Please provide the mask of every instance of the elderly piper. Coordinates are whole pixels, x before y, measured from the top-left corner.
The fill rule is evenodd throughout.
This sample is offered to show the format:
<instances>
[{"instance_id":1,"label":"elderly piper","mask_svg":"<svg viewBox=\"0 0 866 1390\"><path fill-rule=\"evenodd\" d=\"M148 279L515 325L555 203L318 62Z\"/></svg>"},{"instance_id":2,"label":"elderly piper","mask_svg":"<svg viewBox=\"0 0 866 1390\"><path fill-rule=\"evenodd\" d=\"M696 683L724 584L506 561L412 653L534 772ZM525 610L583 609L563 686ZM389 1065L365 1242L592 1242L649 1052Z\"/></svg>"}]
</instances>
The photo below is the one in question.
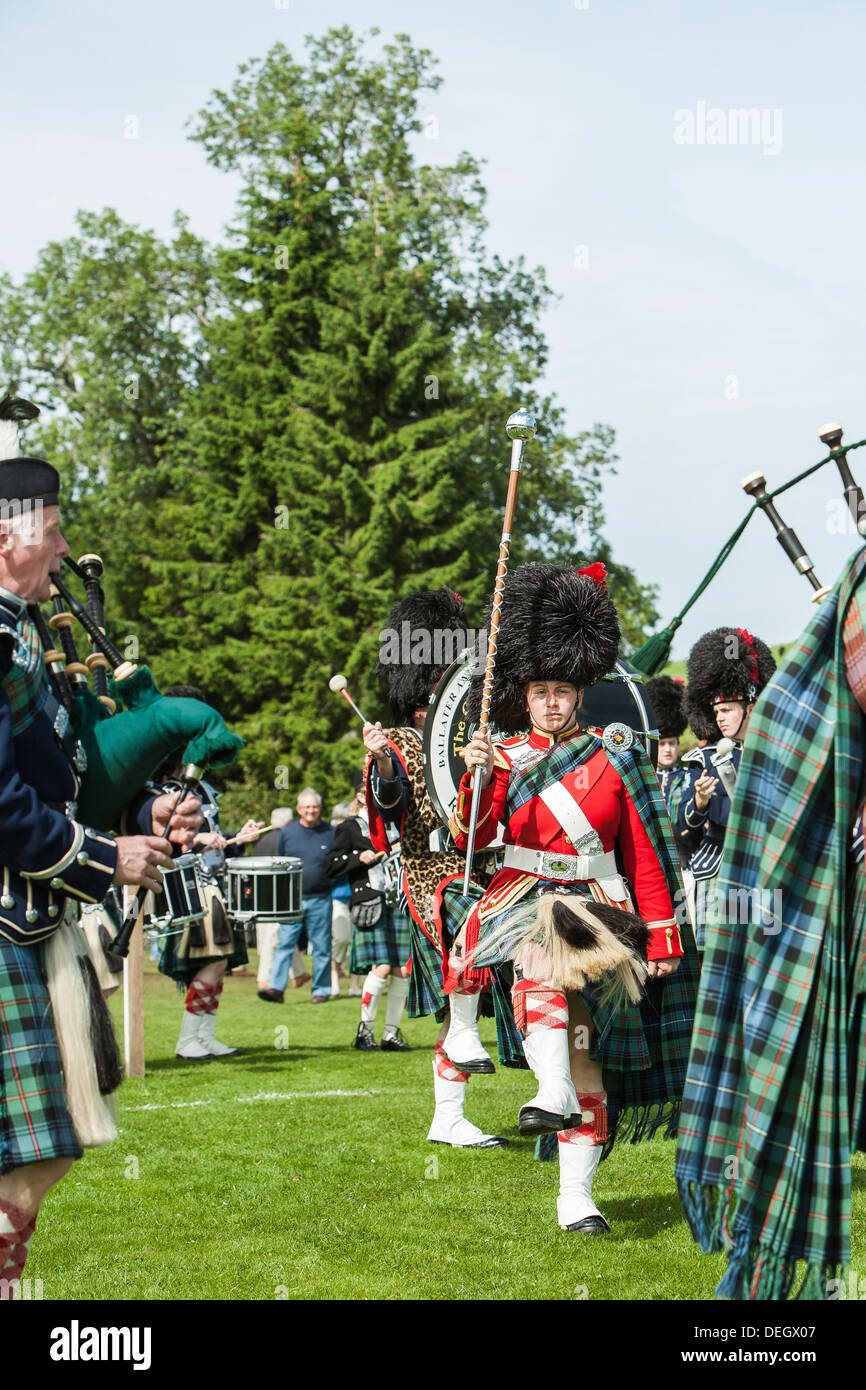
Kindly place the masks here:
<instances>
[{"instance_id":1,"label":"elderly piper","mask_svg":"<svg viewBox=\"0 0 866 1390\"><path fill-rule=\"evenodd\" d=\"M6 398L0 406L0 876L0 1298L12 1297L22 1274L41 1201L87 1147L107 1142L115 1135L101 1097L120 1080L116 1056L95 1054L91 1038L91 1006L96 1007L86 969L79 971L75 945L79 904L102 901L113 882L162 891L161 870L172 863L161 835L171 815L171 839L185 847L201 820L199 802L189 797L172 817L173 797L139 794L129 802L123 828L140 831L115 838L93 831L74 818L82 764L80 748L47 673L39 637L28 607L48 600L51 578L69 549L60 529L59 475L46 461L18 454L17 423L39 414L28 402Z\"/></svg>"}]
</instances>

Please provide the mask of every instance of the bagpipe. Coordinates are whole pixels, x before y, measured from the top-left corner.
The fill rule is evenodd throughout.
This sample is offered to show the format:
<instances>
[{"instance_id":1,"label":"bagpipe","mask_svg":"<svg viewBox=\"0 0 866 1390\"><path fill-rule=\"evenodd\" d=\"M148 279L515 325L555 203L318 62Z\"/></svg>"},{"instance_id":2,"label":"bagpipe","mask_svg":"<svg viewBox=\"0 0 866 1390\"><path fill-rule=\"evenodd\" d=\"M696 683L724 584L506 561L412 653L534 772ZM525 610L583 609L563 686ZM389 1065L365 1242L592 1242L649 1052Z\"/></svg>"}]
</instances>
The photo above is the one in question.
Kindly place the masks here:
<instances>
[{"instance_id":1,"label":"bagpipe","mask_svg":"<svg viewBox=\"0 0 866 1390\"><path fill-rule=\"evenodd\" d=\"M822 427L817 436L829 451L826 456L768 493L766 476L760 470L747 475L739 485L753 501L752 507L722 547L706 574L680 611L661 632L652 635L631 657L632 664L649 678L660 672L669 660L673 639L685 616L722 567L754 514L760 510L767 516L779 544L796 571L807 579L812 589L812 602L820 603L832 589L820 582L812 561L796 533L782 518L775 499L829 463L835 463L843 486L843 495L858 535L866 539L866 499L851 470L847 454L866 445L866 439L843 446L843 427L834 421Z\"/></svg>"},{"instance_id":2,"label":"bagpipe","mask_svg":"<svg viewBox=\"0 0 866 1390\"><path fill-rule=\"evenodd\" d=\"M158 690L148 667L129 661L106 635L101 558L89 553L76 562L67 556L63 562L84 583L86 599L82 605L58 573L52 577L52 615L47 621L37 604L28 608L43 645L46 664L80 750L76 759L80 780L77 815L83 824L108 832L117 825L125 807L143 791L150 777L169 755L182 749L183 770L173 811L209 768L226 767L234 763L245 741L229 730L216 710L199 700L164 696ZM139 889L111 949L114 955L125 956L145 895ZM72 630L77 621L90 640L91 651L82 662Z\"/></svg>"}]
</instances>

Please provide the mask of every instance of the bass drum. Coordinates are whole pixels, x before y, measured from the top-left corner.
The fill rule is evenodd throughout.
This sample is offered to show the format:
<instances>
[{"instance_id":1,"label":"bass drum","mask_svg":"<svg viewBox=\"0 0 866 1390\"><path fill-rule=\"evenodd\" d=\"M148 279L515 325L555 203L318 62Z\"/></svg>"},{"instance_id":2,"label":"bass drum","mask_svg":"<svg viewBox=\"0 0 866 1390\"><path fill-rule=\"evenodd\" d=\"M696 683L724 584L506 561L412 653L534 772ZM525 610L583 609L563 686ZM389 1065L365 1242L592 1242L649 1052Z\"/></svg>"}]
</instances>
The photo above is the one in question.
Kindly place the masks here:
<instances>
[{"instance_id":1,"label":"bass drum","mask_svg":"<svg viewBox=\"0 0 866 1390\"><path fill-rule=\"evenodd\" d=\"M423 761L426 786L431 800L443 822L447 821L456 804L458 788L466 767L459 753L475 732L476 724L468 719L466 705L475 664L475 653L470 651L456 660L442 676L433 693L423 730ZM585 690L579 713L582 724L603 729L611 723L624 723L640 739L654 767L657 761L658 733L652 705L643 684L646 678L626 661L619 660L612 673ZM491 726L491 737L497 738L496 729Z\"/></svg>"}]
</instances>

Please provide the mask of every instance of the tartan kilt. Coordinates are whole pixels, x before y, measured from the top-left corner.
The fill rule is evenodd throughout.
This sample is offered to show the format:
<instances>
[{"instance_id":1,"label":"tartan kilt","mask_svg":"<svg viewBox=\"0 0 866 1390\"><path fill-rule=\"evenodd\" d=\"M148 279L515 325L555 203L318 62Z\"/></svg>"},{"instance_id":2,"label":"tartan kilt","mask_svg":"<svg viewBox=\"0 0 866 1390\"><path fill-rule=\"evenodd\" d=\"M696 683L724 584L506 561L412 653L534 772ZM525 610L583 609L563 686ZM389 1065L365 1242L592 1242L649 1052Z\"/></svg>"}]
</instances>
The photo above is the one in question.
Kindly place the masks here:
<instances>
[{"instance_id":1,"label":"tartan kilt","mask_svg":"<svg viewBox=\"0 0 866 1390\"><path fill-rule=\"evenodd\" d=\"M448 998L443 989L443 959L439 950L412 919L411 924L412 953L409 996L407 1010L409 1018L434 1013L440 1023L444 1018ZM515 1027L511 997L513 973L509 962L492 971L489 993L483 993L478 1012L482 1017L492 1009L496 1024L499 1063L503 1066L526 1069L527 1065L520 1035ZM452 894L441 896L440 903L445 941L450 944L458 934L471 907L473 899L466 900L457 888Z\"/></svg>"},{"instance_id":2,"label":"tartan kilt","mask_svg":"<svg viewBox=\"0 0 866 1390\"><path fill-rule=\"evenodd\" d=\"M847 920L846 957L849 964L849 986L850 996L848 1026L848 1076L852 1151L866 1151L866 861L852 865L849 871L847 898L848 903Z\"/></svg>"},{"instance_id":3,"label":"tartan kilt","mask_svg":"<svg viewBox=\"0 0 866 1390\"><path fill-rule=\"evenodd\" d=\"M362 974L377 965L385 964L395 967L403 967L408 964L411 950L410 939L411 920L408 913L400 911L397 905L384 904L378 921L371 928L361 929L357 926L353 927L349 970L351 974Z\"/></svg>"},{"instance_id":4,"label":"tartan kilt","mask_svg":"<svg viewBox=\"0 0 866 1390\"><path fill-rule=\"evenodd\" d=\"M213 946L213 955L196 947L196 955L188 955L189 928L178 929L172 926L159 937L158 970L176 982L179 988L187 986L204 966L225 960L227 972L248 962L245 925L235 923L227 919L233 942L217 948ZM205 901L208 909L216 896L222 904L222 897L216 889L206 890ZM212 933L212 919L209 909L203 922L206 938L210 940Z\"/></svg>"},{"instance_id":5,"label":"tartan kilt","mask_svg":"<svg viewBox=\"0 0 866 1390\"><path fill-rule=\"evenodd\" d=\"M80 1158L83 1154L67 1108L65 1082L48 991L43 972L41 947L17 945L5 940L0 941L0 1174L22 1165L60 1157Z\"/></svg>"},{"instance_id":6,"label":"tartan kilt","mask_svg":"<svg viewBox=\"0 0 866 1390\"><path fill-rule=\"evenodd\" d=\"M446 998L443 987L443 960L439 949L426 935L414 920L410 918L410 938L411 960L410 986L407 1004L407 1015L412 1018L432 1014L441 1022L445 1016Z\"/></svg>"},{"instance_id":7,"label":"tartan kilt","mask_svg":"<svg viewBox=\"0 0 866 1390\"><path fill-rule=\"evenodd\" d=\"M686 924L680 930L686 953L676 972L662 980L648 980L640 1003L617 1008L603 1000L599 986L588 984L580 992L594 1026L589 1056L602 1066L608 1104L609 1148L616 1140L636 1142L652 1137L661 1127L668 1139L676 1134L680 1103L685 1083L699 974L699 961ZM485 926L489 932L498 919L492 918L480 928L479 949L474 965L502 968L501 958L484 950ZM588 886L577 882L571 888L591 900L592 896Z\"/></svg>"}]
</instances>

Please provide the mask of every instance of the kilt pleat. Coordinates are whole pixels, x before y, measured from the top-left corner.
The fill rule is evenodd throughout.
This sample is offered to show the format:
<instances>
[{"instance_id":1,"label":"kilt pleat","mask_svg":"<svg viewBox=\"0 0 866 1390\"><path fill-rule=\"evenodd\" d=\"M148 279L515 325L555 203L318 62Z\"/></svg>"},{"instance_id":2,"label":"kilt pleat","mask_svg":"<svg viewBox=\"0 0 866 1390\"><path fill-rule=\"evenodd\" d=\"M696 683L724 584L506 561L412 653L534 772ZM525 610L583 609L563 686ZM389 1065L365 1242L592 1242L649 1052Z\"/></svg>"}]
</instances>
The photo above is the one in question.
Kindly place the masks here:
<instances>
[{"instance_id":1,"label":"kilt pleat","mask_svg":"<svg viewBox=\"0 0 866 1390\"><path fill-rule=\"evenodd\" d=\"M411 920L408 914L391 905L383 904L382 912L378 921L371 928L361 929L356 925L353 929L350 962L350 974L362 974L377 965L386 964L395 967L402 967L408 965L411 949L410 933Z\"/></svg>"},{"instance_id":2,"label":"kilt pleat","mask_svg":"<svg viewBox=\"0 0 866 1390\"><path fill-rule=\"evenodd\" d=\"M4 940L0 945L0 1174L22 1165L59 1157L81 1157L83 1152L75 1134L66 1103L66 1089L49 996L42 969L42 947L17 945Z\"/></svg>"}]
</instances>

